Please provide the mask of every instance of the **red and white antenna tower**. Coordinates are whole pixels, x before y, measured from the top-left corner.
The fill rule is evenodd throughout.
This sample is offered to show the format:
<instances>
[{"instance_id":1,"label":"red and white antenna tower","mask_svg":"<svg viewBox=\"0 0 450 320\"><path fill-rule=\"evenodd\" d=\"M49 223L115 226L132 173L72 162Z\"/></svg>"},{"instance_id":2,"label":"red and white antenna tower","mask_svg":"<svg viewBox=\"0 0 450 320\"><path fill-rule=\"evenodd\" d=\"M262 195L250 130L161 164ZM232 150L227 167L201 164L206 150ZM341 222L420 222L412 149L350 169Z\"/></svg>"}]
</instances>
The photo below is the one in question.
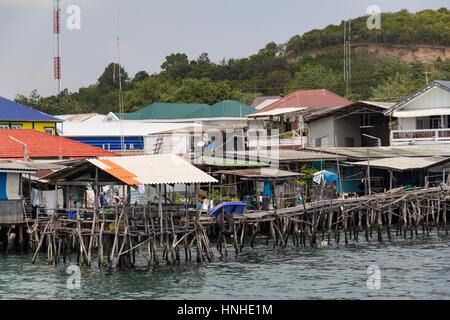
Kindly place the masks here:
<instances>
[{"instance_id":1,"label":"red and white antenna tower","mask_svg":"<svg viewBox=\"0 0 450 320\"><path fill-rule=\"evenodd\" d=\"M53 12L53 23L54 45L54 77L56 84L56 94L59 95L61 91L61 68L60 45L60 9L59 4L60 0L53 0L54 7Z\"/></svg>"}]
</instances>

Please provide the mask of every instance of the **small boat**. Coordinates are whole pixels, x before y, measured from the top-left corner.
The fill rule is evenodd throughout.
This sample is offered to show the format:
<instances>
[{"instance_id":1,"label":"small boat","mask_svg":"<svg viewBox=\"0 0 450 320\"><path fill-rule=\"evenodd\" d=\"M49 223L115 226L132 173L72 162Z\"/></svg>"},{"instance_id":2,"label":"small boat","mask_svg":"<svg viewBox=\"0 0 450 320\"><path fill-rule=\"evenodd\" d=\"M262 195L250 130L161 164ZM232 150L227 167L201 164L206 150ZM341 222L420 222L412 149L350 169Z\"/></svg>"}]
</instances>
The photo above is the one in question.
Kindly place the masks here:
<instances>
[{"instance_id":1,"label":"small boat","mask_svg":"<svg viewBox=\"0 0 450 320\"><path fill-rule=\"evenodd\" d=\"M245 208L247 204L243 202L239 201L235 202L225 202L221 203L215 207L210 211L210 216L212 217L216 217L222 212L228 214L226 215L231 215L235 214L242 215Z\"/></svg>"}]
</instances>

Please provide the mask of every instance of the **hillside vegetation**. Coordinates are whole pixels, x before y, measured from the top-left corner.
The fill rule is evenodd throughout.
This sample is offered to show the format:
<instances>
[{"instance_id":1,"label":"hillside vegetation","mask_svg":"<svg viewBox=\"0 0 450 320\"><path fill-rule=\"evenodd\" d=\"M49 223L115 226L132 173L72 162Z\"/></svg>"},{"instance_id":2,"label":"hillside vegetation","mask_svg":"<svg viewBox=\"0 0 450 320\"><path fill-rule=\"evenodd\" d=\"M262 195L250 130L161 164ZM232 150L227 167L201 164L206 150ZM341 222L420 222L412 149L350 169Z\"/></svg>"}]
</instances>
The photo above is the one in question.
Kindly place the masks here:
<instances>
[{"instance_id":1,"label":"hillside vegetation","mask_svg":"<svg viewBox=\"0 0 450 320\"><path fill-rule=\"evenodd\" d=\"M206 103L211 104L224 99L234 99L249 103L258 95L285 95L297 89L325 88L344 96L346 92L346 87L343 81L343 50L325 50L343 43L343 23L292 37L286 44L281 45L271 42L257 53L246 58L223 60L217 63L210 60L207 53L203 53L196 60L190 60L185 53L176 53L168 55L161 66L162 71L151 75L142 70L132 77L122 68L125 107L126 111L132 111L154 102L169 102ZM450 80L450 60L438 59L426 64L419 61L405 62L402 57L382 56L360 50L352 55L352 77L348 98L355 100L363 99L396 100L426 84L426 73L430 81L434 79ZM352 19L352 35L353 43L364 43L450 46L450 14L449 9L443 8L436 11L427 10L411 14L405 10L395 13L382 13L382 30L368 30L366 26L367 17ZM73 92L63 91L59 96L42 97L35 90L28 96L18 95L16 100L51 114L77 113L118 111L118 70L111 62L96 83ZM311 55L307 52L321 48L321 55Z\"/></svg>"}]
</instances>

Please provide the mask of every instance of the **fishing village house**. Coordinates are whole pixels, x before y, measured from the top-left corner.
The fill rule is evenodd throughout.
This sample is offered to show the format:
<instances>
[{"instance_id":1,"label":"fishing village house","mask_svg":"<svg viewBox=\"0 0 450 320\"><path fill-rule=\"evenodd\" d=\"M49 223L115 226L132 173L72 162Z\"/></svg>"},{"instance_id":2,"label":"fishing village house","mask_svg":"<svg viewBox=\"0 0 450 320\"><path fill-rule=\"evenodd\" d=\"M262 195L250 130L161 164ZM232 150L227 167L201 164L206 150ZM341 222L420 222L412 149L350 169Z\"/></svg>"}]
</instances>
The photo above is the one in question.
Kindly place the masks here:
<instances>
[{"instance_id":1,"label":"fishing village house","mask_svg":"<svg viewBox=\"0 0 450 320\"><path fill-rule=\"evenodd\" d=\"M398 119L393 125L397 127L393 131L392 129L390 139L392 145L411 145L418 144L422 145L433 144L446 144L450 142L450 123L449 119L450 111L450 81L433 81L432 83L408 96L401 100L385 112L386 116Z\"/></svg>"},{"instance_id":2,"label":"fishing village house","mask_svg":"<svg viewBox=\"0 0 450 320\"><path fill-rule=\"evenodd\" d=\"M50 134L55 135L57 131L57 125L62 122L62 120L39 111L24 105L15 102L2 97L0 97L0 129L34 129L41 132L45 132Z\"/></svg>"},{"instance_id":3,"label":"fishing village house","mask_svg":"<svg viewBox=\"0 0 450 320\"><path fill-rule=\"evenodd\" d=\"M330 108L309 109L305 111L303 117L307 135L307 146L312 147L358 147L385 146L389 146L389 119L383 114L394 103L382 102L361 101L347 105Z\"/></svg>"},{"instance_id":4,"label":"fishing village house","mask_svg":"<svg viewBox=\"0 0 450 320\"><path fill-rule=\"evenodd\" d=\"M115 155L114 153L68 139L31 129L0 129L0 159L3 168L0 175L2 183L0 201L0 215L7 215L11 218L12 207L20 209L13 220L19 217L23 220L24 210L31 210L33 199L33 188L36 195L40 197L40 205L47 206L54 206L62 192L57 187L41 182L38 178L55 170L61 169L66 161L76 161L81 159ZM64 199L60 197L59 201L62 207L62 202L70 199Z\"/></svg>"},{"instance_id":5,"label":"fishing village house","mask_svg":"<svg viewBox=\"0 0 450 320\"><path fill-rule=\"evenodd\" d=\"M170 153L183 154L188 152L190 135L199 125L192 123L154 123L131 120L119 121L74 122L74 121L64 122L60 132L61 136L80 142L103 149L125 154L135 154Z\"/></svg>"},{"instance_id":6,"label":"fishing village house","mask_svg":"<svg viewBox=\"0 0 450 320\"><path fill-rule=\"evenodd\" d=\"M250 148L278 145L282 148L299 148L304 147L307 141L307 133L304 126L303 118L303 114L309 110L314 109L321 109L341 107L351 104L349 100L325 89L315 89L311 90L298 90L285 97L279 99L254 113L249 115L249 130L254 130L258 131L263 130L267 131L270 137L266 142L259 138L249 142ZM276 129L280 139L274 139L272 129Z\"/></svg>"}]
</instances>

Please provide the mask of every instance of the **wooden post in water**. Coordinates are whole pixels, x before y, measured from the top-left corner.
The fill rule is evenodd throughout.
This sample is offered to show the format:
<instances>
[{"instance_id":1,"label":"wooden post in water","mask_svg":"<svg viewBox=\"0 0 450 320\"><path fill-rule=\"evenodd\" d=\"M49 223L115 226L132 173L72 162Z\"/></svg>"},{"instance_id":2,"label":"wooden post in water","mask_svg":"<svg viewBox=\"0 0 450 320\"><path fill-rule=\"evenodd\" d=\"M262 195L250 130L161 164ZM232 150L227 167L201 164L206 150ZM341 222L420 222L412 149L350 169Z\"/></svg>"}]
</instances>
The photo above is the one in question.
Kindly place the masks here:
<instances>
[{"instance_id":1,"label":"wooden post in water","mask_svg":"<svg viewBox=\"0 0 450 320\"><path fill-rule=\"evenodd\" d=\"M164 231L163 226L163 218L162 199L162 188L160 183L158 186L158 214L160 222L160 244L162 247L163 243L163 235Z\"/></svg>"}]
</instances>

